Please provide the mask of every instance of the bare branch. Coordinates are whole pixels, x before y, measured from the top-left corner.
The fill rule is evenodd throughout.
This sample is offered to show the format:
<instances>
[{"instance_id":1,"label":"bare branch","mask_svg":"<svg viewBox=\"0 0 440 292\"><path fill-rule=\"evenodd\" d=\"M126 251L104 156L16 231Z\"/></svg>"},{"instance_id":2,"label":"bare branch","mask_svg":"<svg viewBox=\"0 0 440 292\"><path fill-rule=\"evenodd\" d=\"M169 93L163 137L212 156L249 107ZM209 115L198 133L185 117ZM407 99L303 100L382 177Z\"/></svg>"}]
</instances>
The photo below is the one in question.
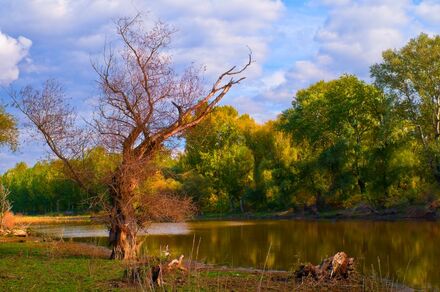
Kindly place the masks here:
<instances>
[{"instance_id":1,"label":"bare branch","mask_svg":"<svg viewBox=\"0 0 440 292\"><path fill-rule=\"evenodd\" d=\"M50 149L59 159L63 161L73 179L78 183L81 188L87 190L86 186L78 171L71 162L71 160L81 158L87 146L89 139L87 132L75 126L76 117L73 108L66 104L66 100L62 86L54 80L49 80L44 83L42 90L33 89L30 85L18 92L10 90L9 95L13 100L15 105L22 113L26 115L32 125L36 127L42 135L46 143Z\"/></svg>"},{"instance_id":2,"label":"bare branch","mask_svg":"<svg viewBox=\"0 0 440 292\"><path fill-rule=\"evenodd\" d=\"M119 50L105 49L102 62L97 62L92 65L98 76L97 82L101 93L93 121L86 122L90 129L77 128L75 112L67 103L61 86L53 81L46 82L40 92L30 87L11 94L17 106L29 119L41 133L52 152L64 162L71 176L83 189L88 190L87 178L94 175L89 171L81 172L74 162L85 156L92 146L104 147L108 153L113 153L118 156L117 166L101 183L107 187L107 192L96 197L91 202L101 202L109 214L110 243L113 247L113 258L131 258L135 256L136 235L139 227L152 220L181 220L191 204L188 200L176 199L167 192L147 195L141 188L141 184L156 171L153 158L163 148L166 141L201 122L229 91L233 87L245 79L242 75L252 63L252 55L250 51L247 63L241 67L234 66L224 72L207 88L202 81L201 70L191 65L179 75L174 69L171 57L167 48L175 31L165 24L158 22L147 32L140 16L132 18L122 18L116 24L116 31L120 39ZM89 134L93 130L99 145L92 145Z\"/></svg>"}]
</instances>

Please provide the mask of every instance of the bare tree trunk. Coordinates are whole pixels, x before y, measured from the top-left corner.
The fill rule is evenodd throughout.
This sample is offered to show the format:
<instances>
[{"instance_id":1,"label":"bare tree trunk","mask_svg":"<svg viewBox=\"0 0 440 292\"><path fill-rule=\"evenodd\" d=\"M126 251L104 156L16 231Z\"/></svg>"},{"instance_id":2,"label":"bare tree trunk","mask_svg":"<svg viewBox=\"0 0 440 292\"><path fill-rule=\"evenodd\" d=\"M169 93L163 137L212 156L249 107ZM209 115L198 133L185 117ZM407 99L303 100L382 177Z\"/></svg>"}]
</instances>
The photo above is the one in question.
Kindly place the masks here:
<instances>
[{"instance_id":1,"label":"bare tree trunk","mask_svg":"<svg viewBox=\"0 0 440 292\"><path fill-rule=\"evenodd\" d=\"M133 192L137 185L131 175L127 175L127 171L124 171L125 167L121 167L116 173L113 180L113 184L110 191L112 204L113 204L109 217L110 221L109 228L109 243L112 249L111 259L122 259L126 260L135 259L137 256L136 252L137 248L136 238L137 236L138 226L135 215L135 211L131 201L134 195Z\"/></svg>"},{"instance_id":2,"label":"bare tree trunk","mask_svg":"<svg viewBox=\"0 0 440 292\"><path fill-rule=\"evenodd\" d=\"M111 259L121 259L125 260L136 259L137 255L136 251L137 249L136 239L137 233L137 226L127 221L124 215L118 212L117 207L115 207L110 218L109 243L112 249Z\"/></svg>"}]
</instances>

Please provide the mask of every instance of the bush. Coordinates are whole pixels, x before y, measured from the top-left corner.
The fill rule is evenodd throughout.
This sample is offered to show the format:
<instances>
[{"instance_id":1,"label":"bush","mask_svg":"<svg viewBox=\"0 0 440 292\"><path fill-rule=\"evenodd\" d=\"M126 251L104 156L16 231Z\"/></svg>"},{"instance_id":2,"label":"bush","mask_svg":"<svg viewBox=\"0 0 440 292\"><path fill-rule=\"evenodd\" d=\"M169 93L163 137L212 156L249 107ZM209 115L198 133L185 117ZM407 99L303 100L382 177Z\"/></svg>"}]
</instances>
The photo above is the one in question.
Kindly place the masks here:
<instances>
[{"instance_id":1,"label":"bush","mask_svg":"<svg viewBox=\"0 0 440 292\"><path fill-rule=\"evenodd\" d=\"M12 206L8 199L10 192L7 187L6 187L1 184L0 185L0 230L7 230L12 229L15 223L14 215L11 211Z\"/></svg>"},{"instance_id":2,"label":"bush","mask_svg":"<svg viewBox=\"0 0 440 292\"><path fill-rule=\"evenodd\" d=\"M8 211L3 214L2 215L0 219L0 229L7 230L12 230L15 225L15 217L13 213L9 211Z\"/></svg>"}]
</instances>

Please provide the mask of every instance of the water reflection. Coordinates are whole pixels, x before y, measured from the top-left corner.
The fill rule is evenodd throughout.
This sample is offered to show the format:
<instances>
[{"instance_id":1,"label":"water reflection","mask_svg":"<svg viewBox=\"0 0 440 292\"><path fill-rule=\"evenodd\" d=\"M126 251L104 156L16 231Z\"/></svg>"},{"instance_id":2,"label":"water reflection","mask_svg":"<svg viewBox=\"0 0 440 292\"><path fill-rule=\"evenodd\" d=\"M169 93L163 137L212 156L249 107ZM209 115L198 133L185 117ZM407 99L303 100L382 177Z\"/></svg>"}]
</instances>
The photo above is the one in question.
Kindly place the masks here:
<instances>
[{"instance_id":1,"label":"water reflection","mask_svg":"<svg viewBox=\"0 0 440 292\"><path fill-rule=\"evenodd\" d=\"M32 227L36 232L57 238L99 238L108 236L108 232L104 224L90 224L86 223L80 224L75 223L73 224L43 224L35 225ZM153 224L146 230L140 232L139 235L158 235L165 234L169 235L180 234L189 234L190 230L187 223L162 223L158 224Z\"/></svg>"},{"instance_id":2,"label":"water reflection","mask_svg":"<svg viewBox=\"0 0 440 292\"><path fill-rule=\"evenodd\" d=\"M271 244L267 265L271 269L290 270L299 260L317 263L323 258L331 255L340 250L344 250L359 260L359 268L369 272L373 267L379 274L379 265L381 274L414 287L425 288L440 288L440 271L437 267L440 260L440 222L390 222L356 221L248 221L241 222L225 221L211 221L209 222L194 222L183 224L153 225L149 232L146 249L150 251L157 252L161 246L169 245L175 255L184 254L188 257L193 249L193 257L208 263L245 267L262 267ZM107 236L102 226L90 225L64 227L64 237L96 237ZM49 233L47 226L39 231ZM105 238L101 238L99 244L105 244Z\"/></svg>"}]
</instances>

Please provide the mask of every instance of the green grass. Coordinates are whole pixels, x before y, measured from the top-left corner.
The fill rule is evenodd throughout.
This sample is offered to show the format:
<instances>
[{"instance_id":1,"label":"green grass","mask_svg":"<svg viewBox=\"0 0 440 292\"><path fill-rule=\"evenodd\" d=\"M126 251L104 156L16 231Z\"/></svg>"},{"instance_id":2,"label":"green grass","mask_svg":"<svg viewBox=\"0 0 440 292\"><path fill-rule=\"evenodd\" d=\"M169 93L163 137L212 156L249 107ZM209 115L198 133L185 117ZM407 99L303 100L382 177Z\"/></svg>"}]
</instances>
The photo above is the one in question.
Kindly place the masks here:
<instances>
[{"instance_id":1,"label":"green grass","mask_svg":"<svg viewBox=\"0 0 440 292\"><path fill-rule=\"evenodd\" d=\"M38 244L31 242L9 242L5 243L0 243L0 286L3 291L77 291L104 290L112 290L111 281L119 281L122 277L124 268L121 262L117 262L101 258L94 258L82 256L65 254L64 255L54 254L53 246L46 244Z\"/></svg>"},{"instance_id":2,"label":"green grass","mask_svg":"<svg viewBox=\"0 0 440 292\"><path fill-rule=\"evenodd\" d=\"M146 282L134 284L129 284L124 278L124 272L128 265L121 261L108 260L109 251L100 247L73 242L43 242L37 238L28 238L21 241L16 238L0 238L0 291L122 291L149 291L150 287ZM315 283L310 278L303 283L298 283L294 280L292 272L281 272L217 267L195 263L188 273L178 270L164 272L165 287L156 287L154 291L255 291L259 290L266 291L384 291L397 291L376 278L366 277L360 277L344 282ZM360 283L361 279L366 280L365 284Z\"/></svg>"}]
</instances>

